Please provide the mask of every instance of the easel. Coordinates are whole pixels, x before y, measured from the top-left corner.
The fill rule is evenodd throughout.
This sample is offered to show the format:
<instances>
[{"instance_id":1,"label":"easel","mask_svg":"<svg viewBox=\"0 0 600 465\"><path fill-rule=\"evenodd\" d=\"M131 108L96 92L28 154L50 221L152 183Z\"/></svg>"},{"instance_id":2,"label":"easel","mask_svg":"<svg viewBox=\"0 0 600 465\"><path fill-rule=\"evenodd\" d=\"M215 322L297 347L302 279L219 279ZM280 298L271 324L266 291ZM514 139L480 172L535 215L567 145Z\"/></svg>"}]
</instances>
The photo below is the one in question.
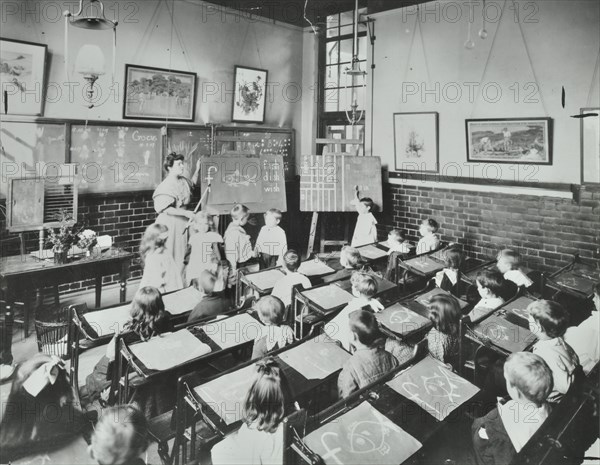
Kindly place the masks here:
<instances>
[{"instance_id":1,"label":"easel","mask_svg":"<svg viewBox=\"0 0 600 465\"><path fill-rule=\"evenodd\" d=\"M358 156L363 141L360 139L316 138L316 146L323 145L323 155L339 155ZM344 236L342 240L329 240L325 239L326 235L326 222L325 217L322 218L320 232L320 253L324 253L327 246L346 246L349 242L349 223L347 215L344 218ZM307 249L307 258L314 252L314 245L316 236L316 232L319 216L319 212L313 212ZM343 151L343 145L347 150L349 146L355 146L354 150Z\"/></svg>"}]
</instances>

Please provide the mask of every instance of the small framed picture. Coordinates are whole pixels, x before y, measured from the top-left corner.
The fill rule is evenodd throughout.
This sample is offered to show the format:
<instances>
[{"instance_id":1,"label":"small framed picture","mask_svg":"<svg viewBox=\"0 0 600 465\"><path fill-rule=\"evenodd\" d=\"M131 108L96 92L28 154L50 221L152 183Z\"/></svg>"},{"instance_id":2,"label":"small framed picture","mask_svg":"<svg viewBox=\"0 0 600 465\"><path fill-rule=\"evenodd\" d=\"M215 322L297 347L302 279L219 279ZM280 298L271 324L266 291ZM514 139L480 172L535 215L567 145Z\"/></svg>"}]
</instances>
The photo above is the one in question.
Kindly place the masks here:
<instances>
[{"instance_id":1,"label":"small framed picture","mask_svg":"<svg viewBox=\"0 0 600 465\"><path fill-rule=\"evenodd\" d=\"M46 87L46 75L47 45L7 39L0 39L0 82L1 92L0 113L5 114L39 116L43 115Z\"/></svg>"},{"instance_id":2,"label":"small framed picture","mask_svg":"<svg viewBox=\"0 0 600 465\"><path fill-rule=\"evenodd\" d=\"M168 118L173 121L184 121L193 122L195 118L196 98L196 87L197 75L194 73L126 64L125 71L125 95L123 107L123 118L128 119L161 120Z\"/></svg>"},{"instance_id":3,"label":"small framed picture","mask_svg":"<svg viewBox=\"0 0 600 465\"><path fill-rule=\"evenodd\" d=\"M394 132L395 166L396 171L406 171L439 173L439 137L438 128L439 114L435 112L420 112L415 113L394 113Z\"/></svg>"},{"instance_id":4,"label":"small framed picture","mask_svg":"<svg viewBox=\"0 0 600 465\"><path fill-rule=\"evenodd\" d=\"M234 79L234 89L233 112L232 121L246 123L264 123L265 117L265 109L268 71L260 69L239 66L235 66Z\"/></svg>"},{"instance_id":5,"label":"small framed picture","mask_svg":"<svg viewBox=\"0 0 600 465\"><path fill-rule=\"evenodd\" d=\"M467 158L468 162L479 162L552 165L552 149L551 118L508 118L506 119L480 119L466 120Z\"/></svg>"},{"instance_id":6,"label":"small framed picture","mask_svg":"<svg viewBox=\"0 0 600 465\"><path fill-rule=\"evenodd\" d=\"M583 108L581 111L581 167L582 171L581 184L600 184L600 108Z\"/></svg>"}]
</instances>

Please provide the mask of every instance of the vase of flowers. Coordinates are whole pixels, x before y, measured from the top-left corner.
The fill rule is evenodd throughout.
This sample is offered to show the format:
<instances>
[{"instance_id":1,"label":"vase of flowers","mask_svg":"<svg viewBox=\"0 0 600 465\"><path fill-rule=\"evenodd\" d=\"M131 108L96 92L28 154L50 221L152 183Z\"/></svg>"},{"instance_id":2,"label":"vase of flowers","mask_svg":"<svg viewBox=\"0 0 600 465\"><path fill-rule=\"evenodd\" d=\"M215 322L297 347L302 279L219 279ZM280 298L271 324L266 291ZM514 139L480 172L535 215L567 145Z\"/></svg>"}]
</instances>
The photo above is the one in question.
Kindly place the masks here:
<instances>
[{"instance_id":1,"label":"vase of flowers","mask_svg":"<svg viewBox=\"0 0 600 465\"><path fill-rule=\"evenodd\" d=\"M68 257L68 253L72 246L77 243L79 239L78 235L78 231L76 231L73 219L68 213L61 211L57 216L60 222L58 229L48 229L48 234L47 243L52 245L52 250L54 254L54 259L55 263L60 264L66 263Z\"/></svg>"},{"instance_id":2,"label":"vase of flowers","mask_svg":"<svg viewBox=\"0 0 600 465\"><path fill-rule=\"evenodd\" d=\"M86 255L87 257L91 256L92 251L97 243L97 234L93 230L87 229L82 231L82 232L78 234L79 240L77 246L81 248L86 250Z\"/></svg>"}]
</instances>

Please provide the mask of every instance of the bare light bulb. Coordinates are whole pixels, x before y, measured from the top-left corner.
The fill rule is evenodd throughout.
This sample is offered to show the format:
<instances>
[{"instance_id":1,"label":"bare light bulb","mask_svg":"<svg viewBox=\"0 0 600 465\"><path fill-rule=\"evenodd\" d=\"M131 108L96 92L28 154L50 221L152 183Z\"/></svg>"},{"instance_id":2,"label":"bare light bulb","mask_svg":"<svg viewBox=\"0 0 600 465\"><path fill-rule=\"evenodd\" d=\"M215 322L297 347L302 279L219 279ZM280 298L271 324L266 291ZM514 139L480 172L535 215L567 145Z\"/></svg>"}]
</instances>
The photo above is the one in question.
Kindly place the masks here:
<instances>
[{"instance_id":1,"label":"bare light bulb","mask_svg":"<svg viewBox=\"0 0 600 465\"><path fill-rule=\"evenodd\" d=\"M479 36L480 38L485 40L488 36L488 33L486 29L484 28L479 31Z\"/></svg>"},{"instance_id":2,"label":"bare light bulb","mask_svg":"<svg viewBox=\"0 0 600 465\"><path fill-rule=\"evenodd\" d=\"M469 50L471 50L475 48L475 42L470 38L464 43L464 47Z\"/></svg>"}]
</instances>

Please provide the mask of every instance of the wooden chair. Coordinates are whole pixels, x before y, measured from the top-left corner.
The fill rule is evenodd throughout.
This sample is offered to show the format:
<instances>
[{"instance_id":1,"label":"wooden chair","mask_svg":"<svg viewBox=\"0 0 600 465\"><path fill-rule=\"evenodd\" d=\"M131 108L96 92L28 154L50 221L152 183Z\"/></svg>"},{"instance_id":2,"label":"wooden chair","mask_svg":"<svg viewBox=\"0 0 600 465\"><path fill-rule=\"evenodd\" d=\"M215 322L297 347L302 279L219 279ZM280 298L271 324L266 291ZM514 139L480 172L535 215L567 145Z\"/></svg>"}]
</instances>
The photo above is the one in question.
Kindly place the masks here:
<instances>
[{"instance_id":1,"label":"wooden chair","mask_svg":"<svg viewBox=\"0 0 600 465\"><path fill-rule=\"evenodd\" d=\"M13 363L12 348L13 327L14 321L12 309L9 305L1 304L0 309L2 312L2 316L0 319L0 337L1 363L5 365L9 365Z\"/></svg>"}]
</instances>

